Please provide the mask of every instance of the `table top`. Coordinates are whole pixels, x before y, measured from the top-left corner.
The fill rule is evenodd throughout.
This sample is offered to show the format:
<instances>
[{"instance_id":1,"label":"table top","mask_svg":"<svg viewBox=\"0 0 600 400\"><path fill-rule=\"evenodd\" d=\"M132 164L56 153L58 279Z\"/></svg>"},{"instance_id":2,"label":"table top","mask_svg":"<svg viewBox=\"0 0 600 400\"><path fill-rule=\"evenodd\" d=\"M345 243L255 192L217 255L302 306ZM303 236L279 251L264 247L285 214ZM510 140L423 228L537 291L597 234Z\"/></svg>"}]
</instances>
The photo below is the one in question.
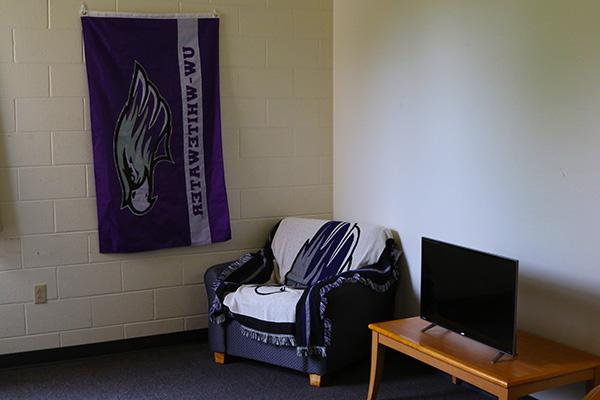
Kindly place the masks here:
<instances>
[{"instance_id":1,"label":"table top","mask_svg":"<svg viewBox=\"0 0 600 400\"><path fill-rule=\"evenodd\" d=\"M471 373L503 387L509 387L534 382L588 369L600 367L600 357L555 342L523 331L517 331L517 356L513 358L506 356L494 365L490 361L499 351L441 327L437 326L424 333L419 331L430 323L418 317L410 318L370 324L369 328L378 333L451 365Z\"/></svg>"}]
</instances>

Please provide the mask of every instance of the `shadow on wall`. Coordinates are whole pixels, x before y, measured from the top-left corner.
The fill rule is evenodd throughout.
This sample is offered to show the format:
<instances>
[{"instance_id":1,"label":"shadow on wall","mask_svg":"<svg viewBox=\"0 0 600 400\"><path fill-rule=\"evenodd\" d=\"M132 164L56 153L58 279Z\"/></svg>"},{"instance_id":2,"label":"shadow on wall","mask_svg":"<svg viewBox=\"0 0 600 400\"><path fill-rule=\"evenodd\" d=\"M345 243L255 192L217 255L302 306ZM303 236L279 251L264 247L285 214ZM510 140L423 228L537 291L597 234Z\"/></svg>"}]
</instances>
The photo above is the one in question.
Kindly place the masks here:
<instances>
[{"instance_id":1,"label":"shadow on wall","mask_svg":"<svg viewBox=\"0 0 600 400\"><path fill-rule=\"evenodd\" d=\"M397 318L405 318L419 315L419 298L412 284L409 266L404 251L399 259L400 271L399 281L396 293L394 317ZM400 249L403 249L399 235L396 231L392 231L393 236L397 243L399 243Z\"/></svg>"},{"instance_id":2,"label":"shadow on wall","mask_svg":"<svg viewBox=\"0 0 600 400\"><path fill-rule=\"evenodd\" d=\"M0 203L4 202L12 198L16 198L16 193L13 193L13 188L11 184L11 171L6 168L7 152L7 136L0 131ZM0 204L0 239L6 236L7 216L8 206L5 204ZM2 116L0 114L0 127L3 126Z\"/></svg>"},{"instance_id":3,"label":"shadow on wall","mask_svg":"<svg viewBox=\"0 0 600 400\"><path fill-rule=\"evenodd\" d=\"M519 329L530 331L538 335L579 349L588 352L600 355L600 291L576 287L541 277L521 273L519 277L518 322ZM537 398L550 400L583 398L584 392L584 384L575 384L533 395Z\"/></svg>"},{"instance_id":4,"label":"shadow on wall","mask_svg":"<svg viewBox=\"0 0 600 400\"><path fill-rule=\"evenodd\" d=\"M21 265L20 256L20 241L12 237L18 229L15 225L16 217L15 203L10 203L11 199L17 199L16 170L7 168L7 161L8 157L7 142L8 136L0 131L0 270L12 269L17 268ZM4 126L1 116L0 117L0 127Z\"/></svg>"},{"instance_id":5,"label":"shadow on wall","mask_svg":"<svg viewBox=\"0 0 600 400\"><path fill-rule=\"evenodd\" d=\"M21 220L29 218L31 221L31 216L27 214L27 206L24 207L19 210L16 201L19 197L18 193L17 178L17 168L10 168L9 145L10 135L15 135L15 133L4 132L2 127L6 126L6 119L0 111L0 270L7 270L20 268L22 264L21 257L21 241L16 237L22 233L24 226Z\"/></svg>"},{"instance_id":6,"label":"shadow on wall","mask_svg":"<svg viewBox=\"0 0 600 400\"><path fill-rule=\"evenodd\" d=\"M0 239L10 236L14 236L19 234L16 224L17 214L15 203L8 203L11 201L18 198L16 182L16 170L8 168L10 166L8 150L8 141L11 134L8 134L0 132ZM3 126L3 121L0 119L0 126Z\"/></svg>"},{"instance_id":7,"label":"shadow on wall","mask_svg":"<svg viewBox=\"0 0 600 400\"><path fill-rule=\"evenodd\" d=\"M574 286L536 276L532 276L522 272L519 277L518 322L519 328L580 349L589 352L600 355L600 302L600 291L574 287ZM547 332L553 332L549 336Z\"/></svg>"}]
</instances>

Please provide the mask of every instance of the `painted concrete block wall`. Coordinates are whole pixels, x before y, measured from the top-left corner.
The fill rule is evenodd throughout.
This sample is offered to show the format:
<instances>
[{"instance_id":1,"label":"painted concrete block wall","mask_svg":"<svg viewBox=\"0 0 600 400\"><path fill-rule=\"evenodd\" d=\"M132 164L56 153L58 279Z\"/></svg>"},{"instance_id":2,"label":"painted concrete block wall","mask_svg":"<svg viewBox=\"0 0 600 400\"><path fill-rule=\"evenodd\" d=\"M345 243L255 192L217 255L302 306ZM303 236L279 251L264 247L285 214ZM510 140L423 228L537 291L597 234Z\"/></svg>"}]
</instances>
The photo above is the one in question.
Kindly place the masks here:
<instances>
[{"instance_id":1,"label":"painted concrete block wall","mask_svg":"<svg viewBox=\"0 0 600 400\"><path fill-rule=\"evenodd\" d=\"M237 258L241 253L262 246L266 233L279 217L289 215L330 217L332 208L332 9L331 1L279 0L179 0L87 0L90 10L153 12L208 12L216 9L221 15L221 75L224 154L233 236L230 242L210 246L121 255L99 254L87 89L79 16L80 0L4 0L0 2L0 227L0 354L165 333L206 327L207 306L202 277L207 266ZM44 282L48 288L48 304L33 305L33 286Z\"/></svg>"},{"instance_id":2,"label":"painted concrete block wall","mask_svg":"<svg viewBox=\"0 0 600 400\"><path fill-rule=\"evenodd\" d=\"M392 226L400 235L408 265L398 298L399 315L418 314L421 236L431 237L520 259L519 327L600 355L600 284L598 246L600 235L600 42L600 3L591 1L492 1L380 0L375 8L360 0L334 1L334 217L356 218ZM535 397L542 399L582 399L582 385L564 391L546 392Z\"/></svg>"}]
</instances>

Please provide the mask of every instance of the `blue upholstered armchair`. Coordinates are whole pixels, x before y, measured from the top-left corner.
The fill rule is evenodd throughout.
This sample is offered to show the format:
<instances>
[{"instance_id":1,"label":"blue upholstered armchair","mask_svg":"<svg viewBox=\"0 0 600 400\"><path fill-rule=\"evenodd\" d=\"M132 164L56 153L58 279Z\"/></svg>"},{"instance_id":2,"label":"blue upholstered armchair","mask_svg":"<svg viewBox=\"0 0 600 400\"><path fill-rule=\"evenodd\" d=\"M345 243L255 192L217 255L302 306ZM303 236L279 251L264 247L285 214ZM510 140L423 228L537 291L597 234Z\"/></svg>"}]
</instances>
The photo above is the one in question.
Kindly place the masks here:
<instances>
[{"instance_id":1,"label":"blue upholstered armchair","mask_svg":"<svg viewBox=\"0 0 600 400\"><path fill-rule=\"evenodd\" d=\"M397 262L400 252L388 229L373 225L299 218L285 218L273 228L264 248L256 253L249 253L232 262L213 266L204 274L210 307L209 342L216 362L223 363L227 355L249 358L309 373L311 385L320 386L322 377L363 357L369 350L368 323L391 319L397 276Z\"/></svg>"}]
</instances>

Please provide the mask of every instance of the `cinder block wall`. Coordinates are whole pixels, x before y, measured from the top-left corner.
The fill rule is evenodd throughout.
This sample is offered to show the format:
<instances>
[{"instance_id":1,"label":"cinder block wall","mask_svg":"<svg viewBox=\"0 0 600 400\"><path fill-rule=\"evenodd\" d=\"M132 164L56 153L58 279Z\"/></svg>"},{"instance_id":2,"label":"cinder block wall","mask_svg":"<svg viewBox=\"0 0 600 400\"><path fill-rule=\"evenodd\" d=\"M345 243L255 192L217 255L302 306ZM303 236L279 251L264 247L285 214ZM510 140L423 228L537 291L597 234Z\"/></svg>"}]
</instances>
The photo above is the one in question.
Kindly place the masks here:
<instances>
[{"instance_id":1,"label":"cinder block wall","mask_svg":"<svg viewBox=\"0 0 600 400\"><path fill-rule=\"evenodd\" d=\"M291 215L330 217L332 205L332 15L330 0L220 0L208 1L87 0L88 9L151 12L206 12L216 8L221 15L221 74L224 156L234 240L218 245L124 255L99 255L87 90L79 16L80 0L1 0L0 9L0 226L0 353L11 353L165 333L206 327L207 304L202 280L205 269L212 264L238 257L241 253L261 246L267 231L280 216ZM47 283L49 303L33 305L33 285Z\"/></svg>"}]
</instances>

